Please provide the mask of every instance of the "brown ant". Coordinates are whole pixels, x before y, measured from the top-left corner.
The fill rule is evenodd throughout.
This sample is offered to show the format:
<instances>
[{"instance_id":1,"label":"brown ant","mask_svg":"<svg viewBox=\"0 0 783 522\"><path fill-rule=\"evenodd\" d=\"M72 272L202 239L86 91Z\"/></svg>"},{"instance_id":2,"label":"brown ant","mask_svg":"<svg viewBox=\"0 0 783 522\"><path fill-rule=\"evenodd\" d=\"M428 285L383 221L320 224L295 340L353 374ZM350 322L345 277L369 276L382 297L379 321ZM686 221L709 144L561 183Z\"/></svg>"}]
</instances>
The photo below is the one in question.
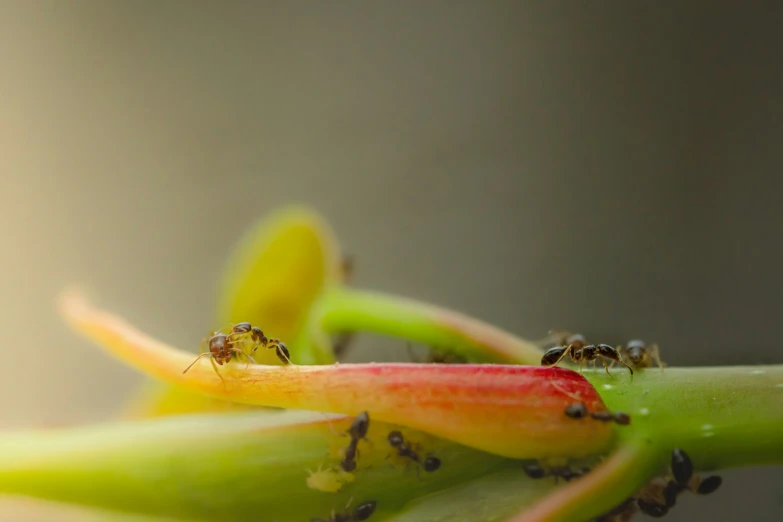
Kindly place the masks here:
<instances>
[{"instance_id":1,"label":"brown ant","mask_svg":"<svg viewBox=\"0 0 783 522\"><path fill-rule=\"evenodd\" d=\"M621 360L620 356L616 348L606 344L590 345L586 345L577 349L577 344L572 343L565 346L558 346L551 348L545 352L541 360L541 364L547 366L556 366L566 355L570 356L572 361L580 364L580 374L584 363L599 359L603 365L608 375L609 367L603 359L609 359L620 363L627 367L633 377L633 369Z\"/></svg>"},{"instance_id":2,"label":"brown ant","mask_svg":"<svg viewBox=\"0 0 783 522\"><path fill-rule=\"evenodd\" d=\"M227 335L217 332L213 332L208 339L202 340L202 350L205 343L208 345L209 351L201 353L183 372L184 375L191 367L203 357L208 356L215 372L223 382L223 379L216 365L222 365L231 361L232 357L244 356L255 364L255 360L241 349L235 346L236 341L231 338L232 333Z\"/></svg>"},{"instance_id":3,"label":"brown ant","mask_svg":"<svg viewBox=\"0 0 783 522\"><path fill-rule=\"evenodd\" d=\"M356 458L359 454L358 449L358 444L361 439L368 440L366 436L369 426L370 421L368 413L366 411L359 414L352 423L348 431L351 441L344 451L344 457L340 464L343 470L347 472L351 472L355 470L357 465Z\"/></svg>"},{"instance_id":4,"label":"brown ant","mask_svg":"<svg viewBox=\"0 0 783 522\"><path fill-rule=\"evenodd\" d=\"M653 362L657 364L662 371L664 365L660 358L660 352L657 344L647 344L642 340L636 339L627 342L625 346L618 347L618 351L627 366L635 368L648 368L653 366Z\"/></svg>"},{"instance_id":5,"label":"brown ant","mask_svg":"<svg viewBox=\"0 0 783 522\"><path fill-rule=\"evenodd\" d=\"M418 453L407 443L405 441L401 432L396 430L394 430L388 434L387 439L390 445L397 450L398 456L408 458L414 462L422 466L425 472L433 472L440 468L441 463L440 459L431 456L427 457L422 461Z\"/></svg>"},{"instance_id":6,"label":"brown ant","mask_svg":"<svg viewBox=\"0 0 783 522\"><path fill-rule=\"evenodd\" d=\"M256 326L252 326L249 322L244 322L233 325L231 335L249 335L251 339L255 344L252 350L254 353L260 345L270 349L274 348L278 358L282 363L286 365L291 363L290 358L290 354L285 344L276 338L268 339L260 328Z\"/></svg>"},{"instance_id":7,"label":"brown ant","mask_svg":"<svg viewBox=\"0 0 783 522\"><path fill-rule=\"evenodd\" d=\"M360 504L351 512L348 511L348 507L351 502L350 500L343 513L337 513L333 512L327 521L320 518L312 518L310 522L358 522L366 520L374 513L376 506L376 501L370 501Z\"/></svg>"}]
</instances>

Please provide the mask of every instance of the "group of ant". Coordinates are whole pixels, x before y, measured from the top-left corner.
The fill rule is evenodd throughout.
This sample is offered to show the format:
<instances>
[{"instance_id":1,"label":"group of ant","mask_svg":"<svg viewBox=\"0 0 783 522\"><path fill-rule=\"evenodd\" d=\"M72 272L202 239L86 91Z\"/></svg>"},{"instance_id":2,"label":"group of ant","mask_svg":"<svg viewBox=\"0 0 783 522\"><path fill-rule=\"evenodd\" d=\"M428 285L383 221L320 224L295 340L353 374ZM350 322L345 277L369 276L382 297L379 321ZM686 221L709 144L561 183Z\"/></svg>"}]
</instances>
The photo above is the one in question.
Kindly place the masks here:
<instances>
[{"instance_id":1,"label":"group of ant","mask_svg":"<svg viewBox=\"0 0 783 522\"><path fill-rule=\"evenodd\" d=\"M630 519L638 510L647 515L656 518L664 517L676 503L677 498L682 492L689 490L700 495L706 495L714 492L722 485L722 477L715 475L702 479L694 473L692 461L685 451L678 449L673 449L671 456L671 473L669 477L657 478L646 484L636 496L630 497L612 510L593 520L593 522L622 522Z\"/></svg>"},{"instance_id":2,"label":"group of ant","mask_svg":"<svg viewBox=\"0 0 783 522\"><path fill-rule=\"evenodd\" d=\"M268 349L274 349L277 356L284 365L291 364L289 351L285 344L275 338L267 338L260 328L252 325L248 322L240 322L232 326L228 334L217 331L211 333L209 337L202 340L202 353L183 371L183 375L197 362L203 357L209 357L214 370L221 379L217 366L230 362L232 358L245 357L249 363L257 364L255 360L250 353L255 353L259 346L263 346ZM254 343L249 354L245 349L247 342ZM208 351L203 351L206 344Z\"/></svg>"},{"instance_id":3,"label":"group of ant","mask_svg":"<svg viewBox=\"0 0 783 522\"><path fill-rule=\"evenodd\" d=\"M584 402L578 402L570 405L565 409L565 415L574 419L581 419L585 418L589 415L592 419L604 422L614 422L619 425L629 425L631 422L631 418L627 413L621 412L612 412L608 410L603 410L590 412Z\"/></svg>"},{"instance_id":4,"label":"group of ant","mask_svg":"<svg viewBox=\"0 0 783 522\"><path fill-rule=\"evenodd\" d=\"M600 361L608 374L610 368L616 363L621 364L627 368L632 376L634 368L645 368L652 367L654 362L662 369L664 365L660 358L658 345L654 344L648 344L638 339L629 341L626 345L616 347L606 344L589 344L584 335L578 334L565 335L559 339L557 345L548 349L542 357L541 364L547 366L554 366L567 356L575 363L579 364L580 374L585 363ZM606 364L606 359L611 360L611 364Z\"/></svg>"},{"instance_id":5,"label":"group of ant","mask_svg":"<svg viewBox=\"0 0 783 522\"><path fill-rule=\"evenodd\" d=\"M441 462L439 458L432 456L421 457L419 449L416 444L406 442L401 432L396 429L387 434L387 441L399 457L403 458L418 465L426 472L433 472L440 468ZM370 421L369 415L366 411L359 414L353 421L347 432L350 439L348 446L343 451L343 458L339 465L345 472L353 472L357 466L356 460L359 456L358 445L359 441L363 439L369 442L366 436L369 429Z\"/></svg>"},{"instance_id":6,"label":"group of ant","mask_svg":"<svg viewBox=\"0 0 783 522\"><path fill-rule=\"evenodd\" d=\"M355 417L346 433L351 440L341 453L343 457L340 463L342 470L349 473L355 471L357 467L357 460L360 455L358 447L361 440L369 441L367 435L370 425L369 413L365 411ZM429 456L422 458L418 445L405 440L401 432L397 430L388 432L387 441L398 456L416 464L417 476L420 467L430 474L440 468L441 462L437 457ZM352 522L366 520L375 512L376 502L372 501L365 502L359 505L352 511L347 510L350 502L342 513L333 512L328 519L312 518L310 522Z\"/></svg>"}]
</instances>

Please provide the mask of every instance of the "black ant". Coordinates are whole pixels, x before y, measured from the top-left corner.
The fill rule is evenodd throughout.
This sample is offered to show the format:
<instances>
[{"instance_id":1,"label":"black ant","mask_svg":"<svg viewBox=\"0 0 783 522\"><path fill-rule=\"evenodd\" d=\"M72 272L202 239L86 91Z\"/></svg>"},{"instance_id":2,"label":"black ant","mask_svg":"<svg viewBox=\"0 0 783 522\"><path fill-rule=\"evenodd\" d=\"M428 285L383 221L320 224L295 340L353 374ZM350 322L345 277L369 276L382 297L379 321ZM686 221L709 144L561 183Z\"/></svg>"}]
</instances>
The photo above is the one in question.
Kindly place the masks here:
<instances>
[{"instance_id":1,"label":"black ant","mask_svg":"<svg viewBox=\"0 0 783 522\"><path fill-rule=\"evenodd\" d=\"M440 468L441 462L437 457L427 457L422 461L418 453L407 443L405 441L401 432L396 430L394 430L388 434L387 439L390 445L396 449L399 456L411 459L413 461L422 466L425 472L433 472Z\"/></svg>"},{"instance_id":2,"label":"black ant","mask_svg":"<svg viewBox=\"0 0 783 522\"><path fill-rule=\"evenodd\" d=\"M692 479L694 478L693 465L689 456L682 449L676 448L672 451L671 468L675 483L682 489L687 489L691 488ZM713 492L719 488L722 483L722 477L715 475L702 479L696 476L698 484L694 491L698 494L705 495Z\"/></svg>"},{"instance_id":3,"label":"black ant","mask_svg":"<svg viewBox=\"0 0 783 522\"><path fill-rule=\"evenodd\" d=\"M208 339L202 340L202 351L205 343L208 345L209 351L200 354L183 372L184 375L191 367L203 357L208 356L213 368L222 381L223 379L218 370L217 365L222 365L231 361L232 357L242 355L255 364L255 360L240 348L236 347L236 341L231 338L232 333L227 335L217 332L213 332Z\"/></svg>"},{"instance_id":4,"label":"black ant","mask_svg":"<svg viewBox=\"0 0 783 522\"><path fill-rule=\"evenodd\" d=\"M648 344L641 340L637 339L626 342L626 346L618 347L618 351L626 365L635 368L647 368L652 367L654 362L658 365L660 369L663 369L664 365L660 358L660 352L657 344Z\"/></svg>"},{"instance_id":5,"label":"black ant","mask_svg":"<svg viewBox=\"0 0 783 522\"><path fill-rule=\"evenodd\" d=\"M586 345L577 349L577 344L572 343L565 346L558 346L551 348L545 352L541 360L541 364L547 366L556 366L566 355L570 356L572 361L580 364L580 374L584 363L599 359L603 365L608 375L609 367L603 359L609 359L620 363L627 367L633 377L633 369L622 361L617 349L609 345L604 344L592 345Z\"/></svg>"},{"instance_id":6,"label":"black ant","mask_svg":"<svg viewBox=\"0 0 783 522\"><path fill-rule=\"evenodd\" d=\"M653 517L662 517L676 504L677 496L687 489L701 495L711 494L723 483L721 477L716 475L702 480L694 473L694 469L691 459L683 450L677 448L672 451L671 460L671 474L673 478L664 484L663 479L655 479L646 485L637 501L638 508L644 513Z\"/></svg>"},{"instance_id":7,"label":"black ant","mask_svg":"<svg viewBox=\"0 0 783 522\"><path fill-rule=\"evenodd\" d=\"M341 462L341 466L344 471L349 472L355 470L357 465L356 458L358 455L358 444L361 439L367 440L366 436L369 426L370 420L367 412L362 412L353 421L348 431L351 441L344 451L344 457Z\"/></svg>"},{"instance_id":8,"label":"black ant","mask_svg":"<svg viewBox=\"0 0 783 522\"><path fill-rule=\"evenodd\" d=\"M534 464L529 464L524 466L523 470L530 478L537 479L541 479L547 476L554 476L556 483L561 478L568 482L574 479L581 477L590 472L590 468L583 468L575 470L567 466L561 466L551 467L548 472L542 467L536 463Z\"/></svg>"},{"instance_id":9,"label":"black ant","mask_svg":"<svg viewBox=\"0 0 783 522\"><path fill-rule=\"evenodd\" d=\"M252 326L249 322L244 322L233 325L231 335L249 335L251 339L255 344L252 350L255 352L260 345L270 349L274 348L278 359L284 364L290 364L290 354L285 344L276 338L268 339L260 328L256 326Z\"/></svg>"},{"instance_id":10,"label":"black ant","mask_svg":"<svg viewBox=\"0 0 783 522\"><path fill-rule=\"evenodd\" d=\"M617 425L626 425L630 424L631 420L630 416L626 413L622 412L613 412L606 410L602 410L604 411L591 412L590 415L593 419L598 420L604 422L614 421Z\"/></svg>"},{"instance_id":11,"label":"black ant","mask_svg":"<svg viewBox=\"0 0 783 522\"><path fill-rule=\"evenodd\" d=\"M464 356L448 351L442 351L431 349L426 359L422 360L417 357L414 353L411 343L408 343L406 347L409 357L413 362L422 363L420 362L438 364L465 364L469 361Z\"/></svg>"},{"instance_id":12,"label":"black ant","mask_svg":"<svg viewBox=\"0 0 783 522\"><path fill-rule=\"evenodd\" d=\"M351 512L347 511L350 500L344 513L337 513L333 512L329 518L328 521L320 518L312 518L310 522L357 522L366 520L374 513L376 506L376 502L372 501L366 502L359 505Z\"/></svg>"}]
</instances>

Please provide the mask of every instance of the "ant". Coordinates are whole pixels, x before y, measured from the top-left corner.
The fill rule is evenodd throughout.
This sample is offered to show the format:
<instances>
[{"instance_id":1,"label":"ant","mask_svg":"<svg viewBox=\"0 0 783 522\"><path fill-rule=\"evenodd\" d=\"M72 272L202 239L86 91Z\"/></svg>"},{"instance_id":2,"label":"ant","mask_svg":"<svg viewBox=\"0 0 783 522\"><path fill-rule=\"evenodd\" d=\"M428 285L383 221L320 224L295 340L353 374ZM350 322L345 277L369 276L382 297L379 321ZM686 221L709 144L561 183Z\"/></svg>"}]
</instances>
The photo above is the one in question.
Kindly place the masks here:
<instances>
[{"instance_id":1,"label":"ant","mask_svg":"<svg viewBox=\"0 0 783 522\"><path fill-rule=\"evenodd\" d=\"M397 450L399 456L411 459L413 461L421 465L426 472L433 472L440 468L441 462L439 458L430 456L430 457L425 458L423 462L417 452L412 448L410 444L406 443L401 432L396 430L389 432L387 439L389 444Z\"/></svg>"},{"instance_id":2,"label":"ant","mask_svg":"<svg viewBox=\"0 0 783 522\"><path fill-rule=\"evenodd\" d=\"M671 468L675 483L681 489L691 489L691 482L694 477L692 460L682 449L676 448L672 451ZM714 475L702 480L697 475L695 478L698 484L695 489L695 493L703 495L710 494L719 488L722 483L722 477Z\"/></svg>"},{"instance_id":3,"label":"ant","mask_svg":"<svg viewBox=\"0 0 783 522\"><path fill-rule=\"evenodd\" d=\"M344 451L344 457L340 464L343 470L347 472L355 471L357 465L356 458L359 454L358 449L358 444L360 439L368 440L366 436L369 426L370 421L368 413L366 411L359 414L352 423L348 431L351 441Z\"/></svg>"},{"instance_id":4,"label":"ant","mask_svg":"<svg viewBox=\"0 0 783 522\"><path fill-rule=\"evenodd\" d=\"M343 513L335 513L334 510L328 520L329 521L319 518L312 518L310 522L356 522L367 520L374 512L376 507L376 501L368 501L357 506L352 512L348 512L348 507L352 501L349 501Z\"/></svg>"},{"instance_id":5,"label":"ant","mask_svg":"<svg viewBox=\"0 0 783 522\"><path fill-rule=\"evenodd\" d=\"M660 352L657 344L647 344L642 340L636 339L627 342L625 346L618 347L618 350L623 360L628 362L626 365L635 368L645 368L652 367L653 363L657 364L662 371L664 365L660 358Z\"/></svg>"},{"instance_id":6,"label":"ant","mask_svg":"<svg viewBox=\"0 0 783 522\"><path fill-rule=\"evenodd\" d=\"M202 341L202 350L205 343L208 345L209 352L202 352L183 372L184 375L191 367L203 357L208 356L215 372L224 383L222 376L218 370L217 365L222 365L229 362L234 356L238 357L242 355L244 356L255 364L255 360L241 349L236 347L236 341L231 338L232 333L227 335L219 332L212 332L209 338Z\"/></svg>"},{"instance_id":7,"label":"ant","mask_svg":"<svg viewBox=\"0 0 783 522\"><path fill-rule=\"evenodd\" d=\"M622 361L617 349L607 344L587 345L577 348L578 344L571 343L565 346L558 346L551 348L545 352L541 360L541 365L552 366L557 365L566 355L570 356L572 361L580 364L580 374L584 363L600 359L608 375L609 367L603 359L609 359L620 363L627 367L633 377L633 369Z\"/></svg>"},{"instance_id":8,"label":"ant","mask_svg":"<svg viewBox=\"0 0 783 522\"><path fill-rule=\"evenodd\" d=\"M469 361L464 356L448 351L440 351L431 349L426 359L422 361L414 354L412 345L409 341L406 346L409 358L414 362L421 363L420 362L438 364L465 364Z\"/></svg>"},{"instance_id":9,"label":"ant","mask_svg":"<svg viewBox=\"0 0 783 522\"><path fill-rule=\"evenodd\" d=\"M604 422L614 421L617 425L629 425L631 421L630 415L626 413L622 412L611 412L607 410L601 410L603 411L591 412L590 414L593 419L598 420Z\"/></svg>"},{"instance_id":10,"label":"ant","mask_svg":"<svg viewBox=\"0 0 783 522\"><path fill-rule=\"evenodd\" d=\"M637 501L637 506L644 513L653 517L663 517L676 504L677 496L687 489L701 495L711 494L723 483L721 477L716 475L708 477L702 481L695 473L691 459L683 450L676 448L672 451L671 460L671 474L674 479L664 483L664 479L655 479L646 485Z\"/></svg>"},{"instance_id":11,"label":"ant","mask_svg":"<svg viewBox=\"0 0 783 522\"><path fill-rule=\"evenodd\" d=\"M523 470L530 478L537 479L541 479L548 475L554 476L556 483L561 478L568 482L574 479L579 478L590 472L590 469L585 467L577 470L574 470L567 466L561 466L551 467L548 473L541 465L536 463L534 464L529 464L524 466Z\"/></svg>"},{"instance_id":12,"label":"ant","mask_svg":"<svg viewBox=\"0 0 783 522\"><path fill-rule=\"evenodd\" d=\"M355 336L355 332L349 331L339 332L332 336L332 350L335 357L340 360L344 357L351 345ZM343 284L348 284L353 278L355 270L355 260L354 256L344 254L340 261L340 265L339 269L343 279Z\"/></svg>"},{"instance_id":13,"label":"ant","mask_svg":"<svg viewBox=\"0 0 783 522\"><path fill-rule=\"evenodd\" d=\"M281 342L277 338L268 339L260 328L256 326L252 326L249 322L244 322L233 325L231 335L249 335L251 339L255 344L252 350L254 353L260 345L270 349L274 348L278 359L285 365L290 364L290 354L285 344Z\"/></svg>"}]
</instances>

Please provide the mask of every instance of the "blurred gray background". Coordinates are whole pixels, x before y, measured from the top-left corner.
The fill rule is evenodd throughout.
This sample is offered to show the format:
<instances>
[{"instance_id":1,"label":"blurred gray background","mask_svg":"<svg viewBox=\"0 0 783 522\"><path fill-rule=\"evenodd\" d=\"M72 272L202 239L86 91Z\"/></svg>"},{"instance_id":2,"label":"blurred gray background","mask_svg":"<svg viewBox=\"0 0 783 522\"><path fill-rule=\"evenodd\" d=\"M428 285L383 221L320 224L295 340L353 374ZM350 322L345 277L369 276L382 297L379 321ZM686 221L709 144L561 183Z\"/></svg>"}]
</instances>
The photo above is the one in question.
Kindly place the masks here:
<instances>
[{"instance_id":1,"label":"blurred gray background","mask_svg":"<svg viewBox=\"0 0 783 522\"><path fill-rule=\"evenodd\" d=\"M570 328L616 343L636 336L661 343L665 360L672 365L781 363L783 148L783 9L780 3L542 2L193 2L33 1L0 1L0 322L6 351L0 419L3 428L101 420L113 415L141 378L68 331L53 310L53 296L72 280L88 282L106 306L171 343L195 346L212 319L216 279L228 251L249 224L278 204L297 202L312 204L331 221L345 249L357 257L356 285L415 297L464 311L533 339L553 328ZM770 469L727 472L723 488L711 498L684 497L667 520L779 520L783 515L783 472ZM353 360L405 358L400 342L364 336L352 354Z\"/></svg>"}]
</instances>

